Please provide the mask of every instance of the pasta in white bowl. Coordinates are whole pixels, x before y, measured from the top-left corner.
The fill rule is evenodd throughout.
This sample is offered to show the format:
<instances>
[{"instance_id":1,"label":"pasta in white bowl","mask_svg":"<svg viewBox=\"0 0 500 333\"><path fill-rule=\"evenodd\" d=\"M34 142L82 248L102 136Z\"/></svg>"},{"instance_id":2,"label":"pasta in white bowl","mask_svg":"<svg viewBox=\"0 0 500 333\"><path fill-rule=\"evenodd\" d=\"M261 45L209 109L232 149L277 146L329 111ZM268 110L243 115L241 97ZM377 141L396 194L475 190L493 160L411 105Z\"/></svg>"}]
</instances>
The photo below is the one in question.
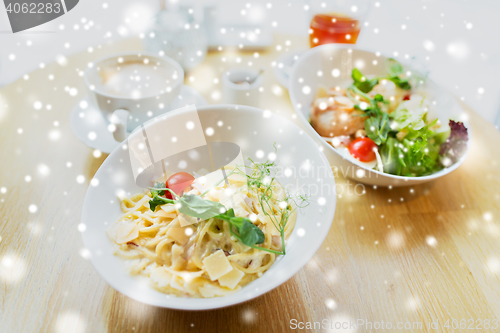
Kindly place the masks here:
<instances>
[{"instance_id":1,"label":"pasta in white bowl","mask_svg":"<svg viewBox=\"0 0 500 333\"><path fill-rule=\"evenodd\" d=\"M244 168L241 164L226 166L222 182L207 182L202 174L194 174L196 179L178 193L168 188L169 171L149 181L149 186L137 186L134 180L134 171L127 161L130 148L123 144L107 158L95 176L97 186L90 186L84 202L81 222L87 226L82 235L86 252L93 265L106 282L121 293L145 303L162 307L191 310L218 308L246 301L269 291L288 280L311 259L326 236L333 219L336 201L335 184L331 168L318 146L298 127L283 117L251 107L222 105L200 108L198 112L202 126L215 129L208 142L233 142L239 146L244 156L252 159L247 172L234 172L235 168ZM186 213L184 204L193 198L210 202L220 211L208 218L193 217ZM276 159L271 179L258 174L258 167ZM273 191L267 193L269 206L261 200L263 187L271 187ZM166 121L183 115L167 114ZM306 189L306 195L300 195L298 189ZM168 197L168 191L173 192L171 201ZM309 204L303 204L305 196ZM280 224L285 216L286 224Z\"/></svg>"},{"instance_id":2,"label":"pasta in white bowl","mask_svg":"<svg viewBox=\"0 0 500 333\"><path fill-rule=\"evenodd\" d=\"M253 248L245 244L231 232L232 225L217 217L201 220L193 219L180 213L173 202L156 207L153 212L150 204L152 197L150 193L138 193L129 198L122 198L121 205L123 215L108 231L108 236L116 245L116 254L126 260L130 273L149 277L151 286L162 292L179 296L208 298L229 295L259 277L270 268L282 250L295 225L297 204L296 199L305 205L307 201L305 196L296 198L290 197L276 179L268 184L254 181L265 177L260 170L273 163L262 163L248 176L236 168L228 171L227 182L222 182L207 192L206 196L207 200L220 203L234 212L235 217L247 218L264 233L264 241L257 247ZM204 176L191 182L187 195L200 195L205 188Z\"/></svg>"}]
</instances>

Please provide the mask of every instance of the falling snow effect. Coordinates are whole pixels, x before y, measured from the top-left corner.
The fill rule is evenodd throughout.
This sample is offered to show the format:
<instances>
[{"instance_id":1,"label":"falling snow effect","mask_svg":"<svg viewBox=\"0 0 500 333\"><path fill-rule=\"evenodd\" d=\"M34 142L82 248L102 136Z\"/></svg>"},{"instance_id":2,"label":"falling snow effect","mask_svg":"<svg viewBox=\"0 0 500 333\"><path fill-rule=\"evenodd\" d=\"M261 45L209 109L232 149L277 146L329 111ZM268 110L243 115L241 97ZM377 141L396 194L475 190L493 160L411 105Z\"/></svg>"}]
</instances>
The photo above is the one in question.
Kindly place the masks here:
<instances>
[{"instance_id":1,"label":"falling snow effect","mask_svg":"<svg viewBox=\"0 0 500 333\"><path fill-rule=\"evenodd\" d=\"M56 333L64 333L69 332L78 333L82 333L86 332L86 323L80 314L76 311L71 310L67 310L59 314L56 321L55 330Z\"/></svg>"},{"instance_id":2,"label":"falling snow effect","mask_svg":"<svg viewBox=\"0 0 500 333\"><path fill-rule=\"evenodd\" d=\"M450 40L443 43L436 40L425 39L419 41L419 47L432 56L432 60L441 52L452 60L464 63L470 59L479 58L475 45L465 40ZM119 35L128 37L147 32L149 28L140 17L153 16L151 9L139 4L124 10L124 19L121 25L108 33L103 32L103 36ZM5 254L0 260L0 278L9 283L19 282L26 275L27 267L23 259L13 254ZM76 311L68 310L58 314L54 330L58 332L86 332L86 320ZM41 164L35 163L30 175L25 175L23 180L27 183L55 175L57 168L51 161L45 161ZM494 93L497 89L490 88L489 83L474 81L472 87L456 89L459 96L468 94L464 89L470 90L467 99L478 98ZM402 232L389 229L385 239L381 238L379 247L386 243L391 249L400 249L404 247L406 238ZM62 162L71 178L79 184L84 184L86 177L78 173L83 172L75 158L75 166L70 162ZM34 101L30 107L32 111L44 112L52 110L51 102L56 106L54 101L44 100L42 95L37 97L41 100ZM222 99L218 77L209 80L214 84L205 88L214 103ZM44 138L50 140L53 145L66 140L62 130L53 128L46 130ZM484 266L484 270L490 274L500 274L500 259L491 255ZM89 30L94 24L86 20L69 26L59 25L58 30ZM491 223L494 219L493 212L485 212L482 221L471 222L470 229L489 228L481 223ZM443 241L439 237L439 241L433 236L428 236L420 242L425 246L429 246L429 251L436 251ZM258 321L258 315L253 308L242 311L241 320L250 324ZM409 297L404 303L405 310L412 312L418 311L421 304L418 298ZM82 93L73 87L66 87L64 95L74 98L82 98ZM383 36L388 32L382 27L375 27L370 23L370 30L365 30L375 36ZM267 88L277 97L286 95L286 91L280 85L273 85ZM415 27L415 20L411 19L400 25L402 31L407 34ZM55 60L58 65L69 68L70 62L64 55L58 55L51 60ZM231 65L244 64L246 60L240 57L231 57L228 53L226 62ZM464 22L464 28L466 32L478 30L480 22ZM335 311L338 307L337 301L327 297L324 302L327 309ZM22 60L21 53L17 51L8 55L9 62L16 63ZM9 110L0 96L0 121ZM34 199L28 206L29 213L34 214L40 210ZM0 194L11 194L12 184L6 183L8 187L0 187ZM347 314L340 313L333 316L335 320L352 320ZM402 197L388 198L388 203L393 205L404 201ZM91 253L86 249L82 249L78 252L84 259L90 259ZM283 26L279 18L273 18L270 25L275 28ZM64 48L73 51L77 48L76 43L63 43ZM249 7L239 13L250 18L252 12ZM94 150L91 155L95 158L102 158L101 150ZM36 39L25 41L26 47L35 47ZM287 44L275 46L277 51L285 53ZM324 197L320 197L316 203L321 206L328 205ZM189 82L200 84L201 78L190 76ZM98 140L97 134L89 131L88 136L90 140ZM302 237L306 234L306 229L297 229L297 236ZM144 34L143 39L158 39L157 35ZM78 224L77 228L79 232L86 232L86 225ZM341 72L335 68L329 75L339 77ZM45 76L48 82L57 78L48 72ZM90 186L99 186L99 179L91 179ZM257 158L264 158L265 153L260 150L255 153ZM305 94L312 94L310 87L305 86L302 91ZM291 177L294 172L288 169L283 172L286 177ZM268 2L264 7L268 10L278 6ZM79 106L83 109L88 107L87 101L81 101ZM365 170L358 170L357 178L363 178ZM107 10L110 6L106 3L101 3L102 10ZM42 70L50 61L37 64ZM16 131L20 135L27 135L21 127ZM382 3L376 2L374 6L376 10L380 9ZM213 135L216 131L211 127L206 134ZM488 56L481 54L481 61L487 61ZM317 72L318 76L328 76L329 73ZM372 240L370 244L379 245L379 240ZM94 52L95 47L86 49L90 53ZM254 53L253 58L258 59L260 53ZM402 57L405 53L400 50L397 54ZM386 50L386 53L394 54L394 50ZM37 230L36 225L32 225L30 230ZM205 56L197 51L196 57ZM410 189L411 195L419 191ZM26 74L23 79L29 80L30 76ZM371 210L379 207L371 204ZM344 200L350 196L343 194ZM377 65L377 61L373 60L373 65ZM304 11L311 10L307 6ZM219 52L227 52L224 48ZM360 226L361 231L366 227ZM123 190L120 195L125 196ZM332 275L338 275L335 271Z\"/></svg>"}]
</instances>

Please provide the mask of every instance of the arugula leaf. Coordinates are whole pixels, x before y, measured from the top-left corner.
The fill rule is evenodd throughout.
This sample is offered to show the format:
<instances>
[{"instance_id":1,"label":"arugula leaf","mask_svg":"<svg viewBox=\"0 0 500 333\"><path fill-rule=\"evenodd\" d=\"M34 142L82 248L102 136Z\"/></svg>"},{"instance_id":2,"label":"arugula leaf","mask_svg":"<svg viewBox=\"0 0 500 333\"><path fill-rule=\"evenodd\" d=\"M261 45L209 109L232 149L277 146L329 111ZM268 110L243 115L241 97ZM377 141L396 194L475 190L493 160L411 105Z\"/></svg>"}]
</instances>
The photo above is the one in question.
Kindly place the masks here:
<instances>
[{"instance_id":1,"label":"arugula leaf","mask_svg":"<svg viewBox=\"0 0 500 333\"><path fill-rule=\"evenodd\" d=\"M248 246L253 246L256 244L262 244L265 240L265 236L263 232L246 217L235 217L234 211L231 207L227 212L214 217L224 220L230 224L231 232L234 234L232 230L234 227L238 233L236 236L239 238L242 243Z\"/></svg>"},{"instance_id":2,"label":"arugula leaf","mask_svg":"<svg viewBox=\"0 0 500 333\"><path fill-rule=\"evenodd\" d=\"M166 184L163 182L156 182L153 188L155 189L151 190L151 193L152 195L154 191L157 195L165 195L165 190L153 190L156 189L161 189L166 187Z\"/></svg>"},{"instance_id":3,"label":"arugula leaf","mask_svg":"<svg viewBox=\"0 0 500 333\"><path fill-rule=\"evenodd\" d=\"M352 71L351 75L354 81L353 85L361 91L365 93L366 93L370 92L373 88L373 87L379 83L379 79L375 78L371 80L367 79L356 67Z\"/></svg>"},{"instance_id":4,"label":"arugula leaf","mask_svg":"<svg viewBox=\"0 0 500 333\"><path fill-rule=\"evenodd\" d=\"M408 79L403 79L398 76L402 74L403 74L404 70L403 66L398 62L394 59L390 58L389 60L388 58L388 74L387 79L391 80L393 82L400 88L404 90L410 90L411 88L411 84L410 84Z\"/></svg>"},{"instance_id":5,"label":"arugula leaf","mask_svg":"<svg viewBox=\"0 0 500 333\"><path fill-rule=\"evenodd\" d=\"M368 137L372 140L378 145L380 145L386 141L388 134L391 129L389 122L389 117L387 113L383 112L378 116L374 116L370 117L365 120L365 130Z\"/></svg>"},{"instance_id":6,"label":"arugula leaf","mask_svg":"<svg viewBox=\"0 0 500 333\"><path fill-rule=\"evenodd\" d=\"M249 220L250 219L240 217L238 218L232 218L230 222L234 224L233 225L241 219L242 224L238 231L240 237L242 242L246 245L251 244L262 244L265 240L265 236L261 229L260 229Z\"/></svg>"},{"instance_id":7,"label":"arugula leaf","mask_svg":"<svg viewBox=\"0 0 500 333\"><path fill-rule=\"evenodd\" d=\"M265 236L263 232L247 218L243 217L231 217L229 223L237 229L240 240L246 245L251 246L249 245L260 244L265 241Z\"/></svg>"},{"instance_id":8,"label":"arugula leaf","mask_svg":"<svg viewBox=\"0 0 500 333\"><path fill-rule=\"evenodd\" d=\"M159 206L169 203L176 203L172 200L160 196L165 195L166 191L165 189L167 185L163 182L156 182L153 188L150 188L150 192L152 196L152 198L149 202L150 208L153 213L158 205Z\"/></svg>"},{"instance_id":9,"label":"arugula leaf","mask_svg":"<svg viewBox=\"0 0 500 333\"><path fill-rule=\"evenodd\" d=\"M387 60L388 70L389 76L397 76L403 73L404 69L402 65L396 60L392 58L390 58Z\"/></svg>"},{"instance_id":10,"label":"arugula leaf","mask_svg":"<svg viewBox=\"0 0 500 333\"><path fill-rule=\"evenodd\" d=\"M227 210L221 203L203 199L201 195L185 194L183 196L179 196L170 189L166 188L164 183L156 183L154 187L150 188L150 192L153 198L149 201L151 210L154 211L158 205L162 205L167 203L180 204L179 212L186 215L202 219L208 219L216 216ZM177 200L172 200L159 196L166 193L166 191L170 191ZM234 218L234 211L233 216Z\"/></svg>"},{"instance_id":11,"label":"arugula leaf","mask_svg":"<svg viewBox=\"0 0 500 333\"><path fill-rule=\"evenodd\" d=\"M225 215L231 218L234 217L235 217L234 209L232 208L231 208L225 212Z\"/></svg>"},{"instance_id":12,"label":"arugula leaf","mask_svg":"<svg viewBox=\"0 0 500 333\"><path fill-rule=\"evenodd\" d=\"M175 202L180 204L179 212L184 214L190 216L196 217L202 219L207 219L215 216L221 214L221 211L225 211L225 207L221 203L208 200L205 200L200 196L192 194L185 194Z\"/></svg>"},{"instance_id":13,"label":"arugula leaf","mask_svg":"<svg viewBox=\"0 0 500 333\"><path fill-rule=\"evenodd\" d=\"M175 203L175 201L158 196L158 191L153 191L152 189L151 194L152 194L152 198L149 202L150 208L153 213L158 205L159 206L170 203Z\"/></svg>"},{"instance_id":14,"label":"arugula leaf","mask_svg":"<svg viewBox=\"0 0 500 333\"><path fill-rule=\"evenodd\" d=\"M388 77L388 79L395 83L398 87L404 90L409 90L412 88L411 85L407 79L403 79L397 76L393 76L395 77Z\"/></svg>"},{"instance_id":15,"label":"arugula leaf","mask_svg":"<svg viewBox=\"0 0 500 333\"><path fill-rule=\"evenodd\" d=\"M370 80L368 79L356 68L353 69L351 75L354 81L352 85L361 91L361 92L366 93L370 92L379 82L382 79L387 79L395 83L395 85L404 90L410 90L412 87L408 79L401 78L400 75L404 73L404 68L400 63L393 59L388 59L388 75L385 77L377 77Z\"/></svg>"}]
</instances>

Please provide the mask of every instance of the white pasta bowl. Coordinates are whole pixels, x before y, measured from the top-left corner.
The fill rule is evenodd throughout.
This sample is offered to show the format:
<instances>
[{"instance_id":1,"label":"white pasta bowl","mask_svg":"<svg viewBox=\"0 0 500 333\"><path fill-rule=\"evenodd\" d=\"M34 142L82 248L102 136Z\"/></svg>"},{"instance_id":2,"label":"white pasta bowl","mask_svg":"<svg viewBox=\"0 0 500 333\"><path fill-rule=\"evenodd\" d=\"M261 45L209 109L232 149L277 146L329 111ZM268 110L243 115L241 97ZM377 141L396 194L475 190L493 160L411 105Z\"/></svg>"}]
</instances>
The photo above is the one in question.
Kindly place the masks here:
<instances>
[{"instance_id":1,"label":"white pasta bowl","mask_svg":"<svg viewBox=\"0 0 500 333\"><path fill-rule=\"evenodd\" d=\"M415 185L439 178L458 168L464 162L470 147L470 127L468 126L466 114L456 99L448 92L429 79L425 80L425 89L427 97L432 101L433 107L429 112L430 119L438 118L442 124L447 124L449 119L463 122L468 129L469 135L467 150L458 162L431 175L419 177L407 177L392 175L367 168L353 158L349 159L344 158L341 154L321 137L309 123L310 109L319 87L345 87L352 82L351 75L352 68L357 67L366 76L380 76L386 74L386 62L388 58L378 53L354 48L348 45L327 44L310 49L302 54L292 69L289 85L289 93L293 107L300 120L302 128L321 146L331 165L337 168L338 173L344 176L366 184L382 186L404 186ZM406 70L412 70L405 65Z\"/></svg>"},{"instance_id":2,"label":"white pasta bowl","mask_svg":"<svg viewBox=\"0 0 500 333\"><path fill-rule=\"evenodd\" d=\"M278 147L276 158L282 171L277 174L279 182L288 189L304 188L308 193L310 205L298 211L296 225L286 245L286 255L278 257L270 269L257 279L231 295L207 299L178 297L164 294L150 287L145 279L132 276L126 271L124 261L113 254L113 247L105 232L122 214L117 194L131 195L145 190L136 185L129 160L129 150L125 142L115 149L102 164L91 182L83 204L81 221L86 227L82 234L86 254L97 271L108 284L118 291L138 301L160 307L189 310L213 309L232 305L252 299L277 287L292 277L313 257L328 233L334 216L336 202L335 183L332 171L328 161L315 142L297 126L290 121L278 115L252 107L229 105L214 105L198 108L198 116L204 128L210 127L215 130L207 140L213 142L231 142L240 146L244 159L251 158L257 162L264 162L270 154L274 153L274 143ZM174 120L180 113L168 113L163 116L167 121Z\"/></svg>"}]
</instances>

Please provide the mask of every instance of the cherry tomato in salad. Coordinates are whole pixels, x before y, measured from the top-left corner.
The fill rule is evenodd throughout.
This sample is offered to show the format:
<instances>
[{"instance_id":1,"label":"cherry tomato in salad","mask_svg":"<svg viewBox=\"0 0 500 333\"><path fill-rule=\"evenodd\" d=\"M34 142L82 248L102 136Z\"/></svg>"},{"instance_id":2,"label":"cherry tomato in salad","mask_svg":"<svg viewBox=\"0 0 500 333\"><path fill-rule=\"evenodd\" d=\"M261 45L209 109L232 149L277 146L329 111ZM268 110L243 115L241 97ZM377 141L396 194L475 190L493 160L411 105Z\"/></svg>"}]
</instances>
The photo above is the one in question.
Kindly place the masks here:
<instances>
[{"instance_id":1,"label":"cherry tomato in salad","mask_svg":"<svg viewBox=\"0 0 500 333\"><path fill-rule=\"evenodd\" d=\"M166 183L166 187L174 191L177 195L181 195L185 189L189 187L195 179L191 174L184 172L179 172L172 175L167 179ZM174 199L169 191L166 190L165 197L169 199Z\"/></svg>"},{"instance_id":2,"label":"cherry tomato in salad","mask_svg":"<svg viewBox=\"0 0 500 333\"><path fill-rule=\"evenodd\" d=\"M348 148L351 155L357 159L362 162L368 162L372 161L376 159L376 155L374 150L377 146L374 141L367 137L359 138L355 140L350 143Z\"/></svg>"}]
</instances>

